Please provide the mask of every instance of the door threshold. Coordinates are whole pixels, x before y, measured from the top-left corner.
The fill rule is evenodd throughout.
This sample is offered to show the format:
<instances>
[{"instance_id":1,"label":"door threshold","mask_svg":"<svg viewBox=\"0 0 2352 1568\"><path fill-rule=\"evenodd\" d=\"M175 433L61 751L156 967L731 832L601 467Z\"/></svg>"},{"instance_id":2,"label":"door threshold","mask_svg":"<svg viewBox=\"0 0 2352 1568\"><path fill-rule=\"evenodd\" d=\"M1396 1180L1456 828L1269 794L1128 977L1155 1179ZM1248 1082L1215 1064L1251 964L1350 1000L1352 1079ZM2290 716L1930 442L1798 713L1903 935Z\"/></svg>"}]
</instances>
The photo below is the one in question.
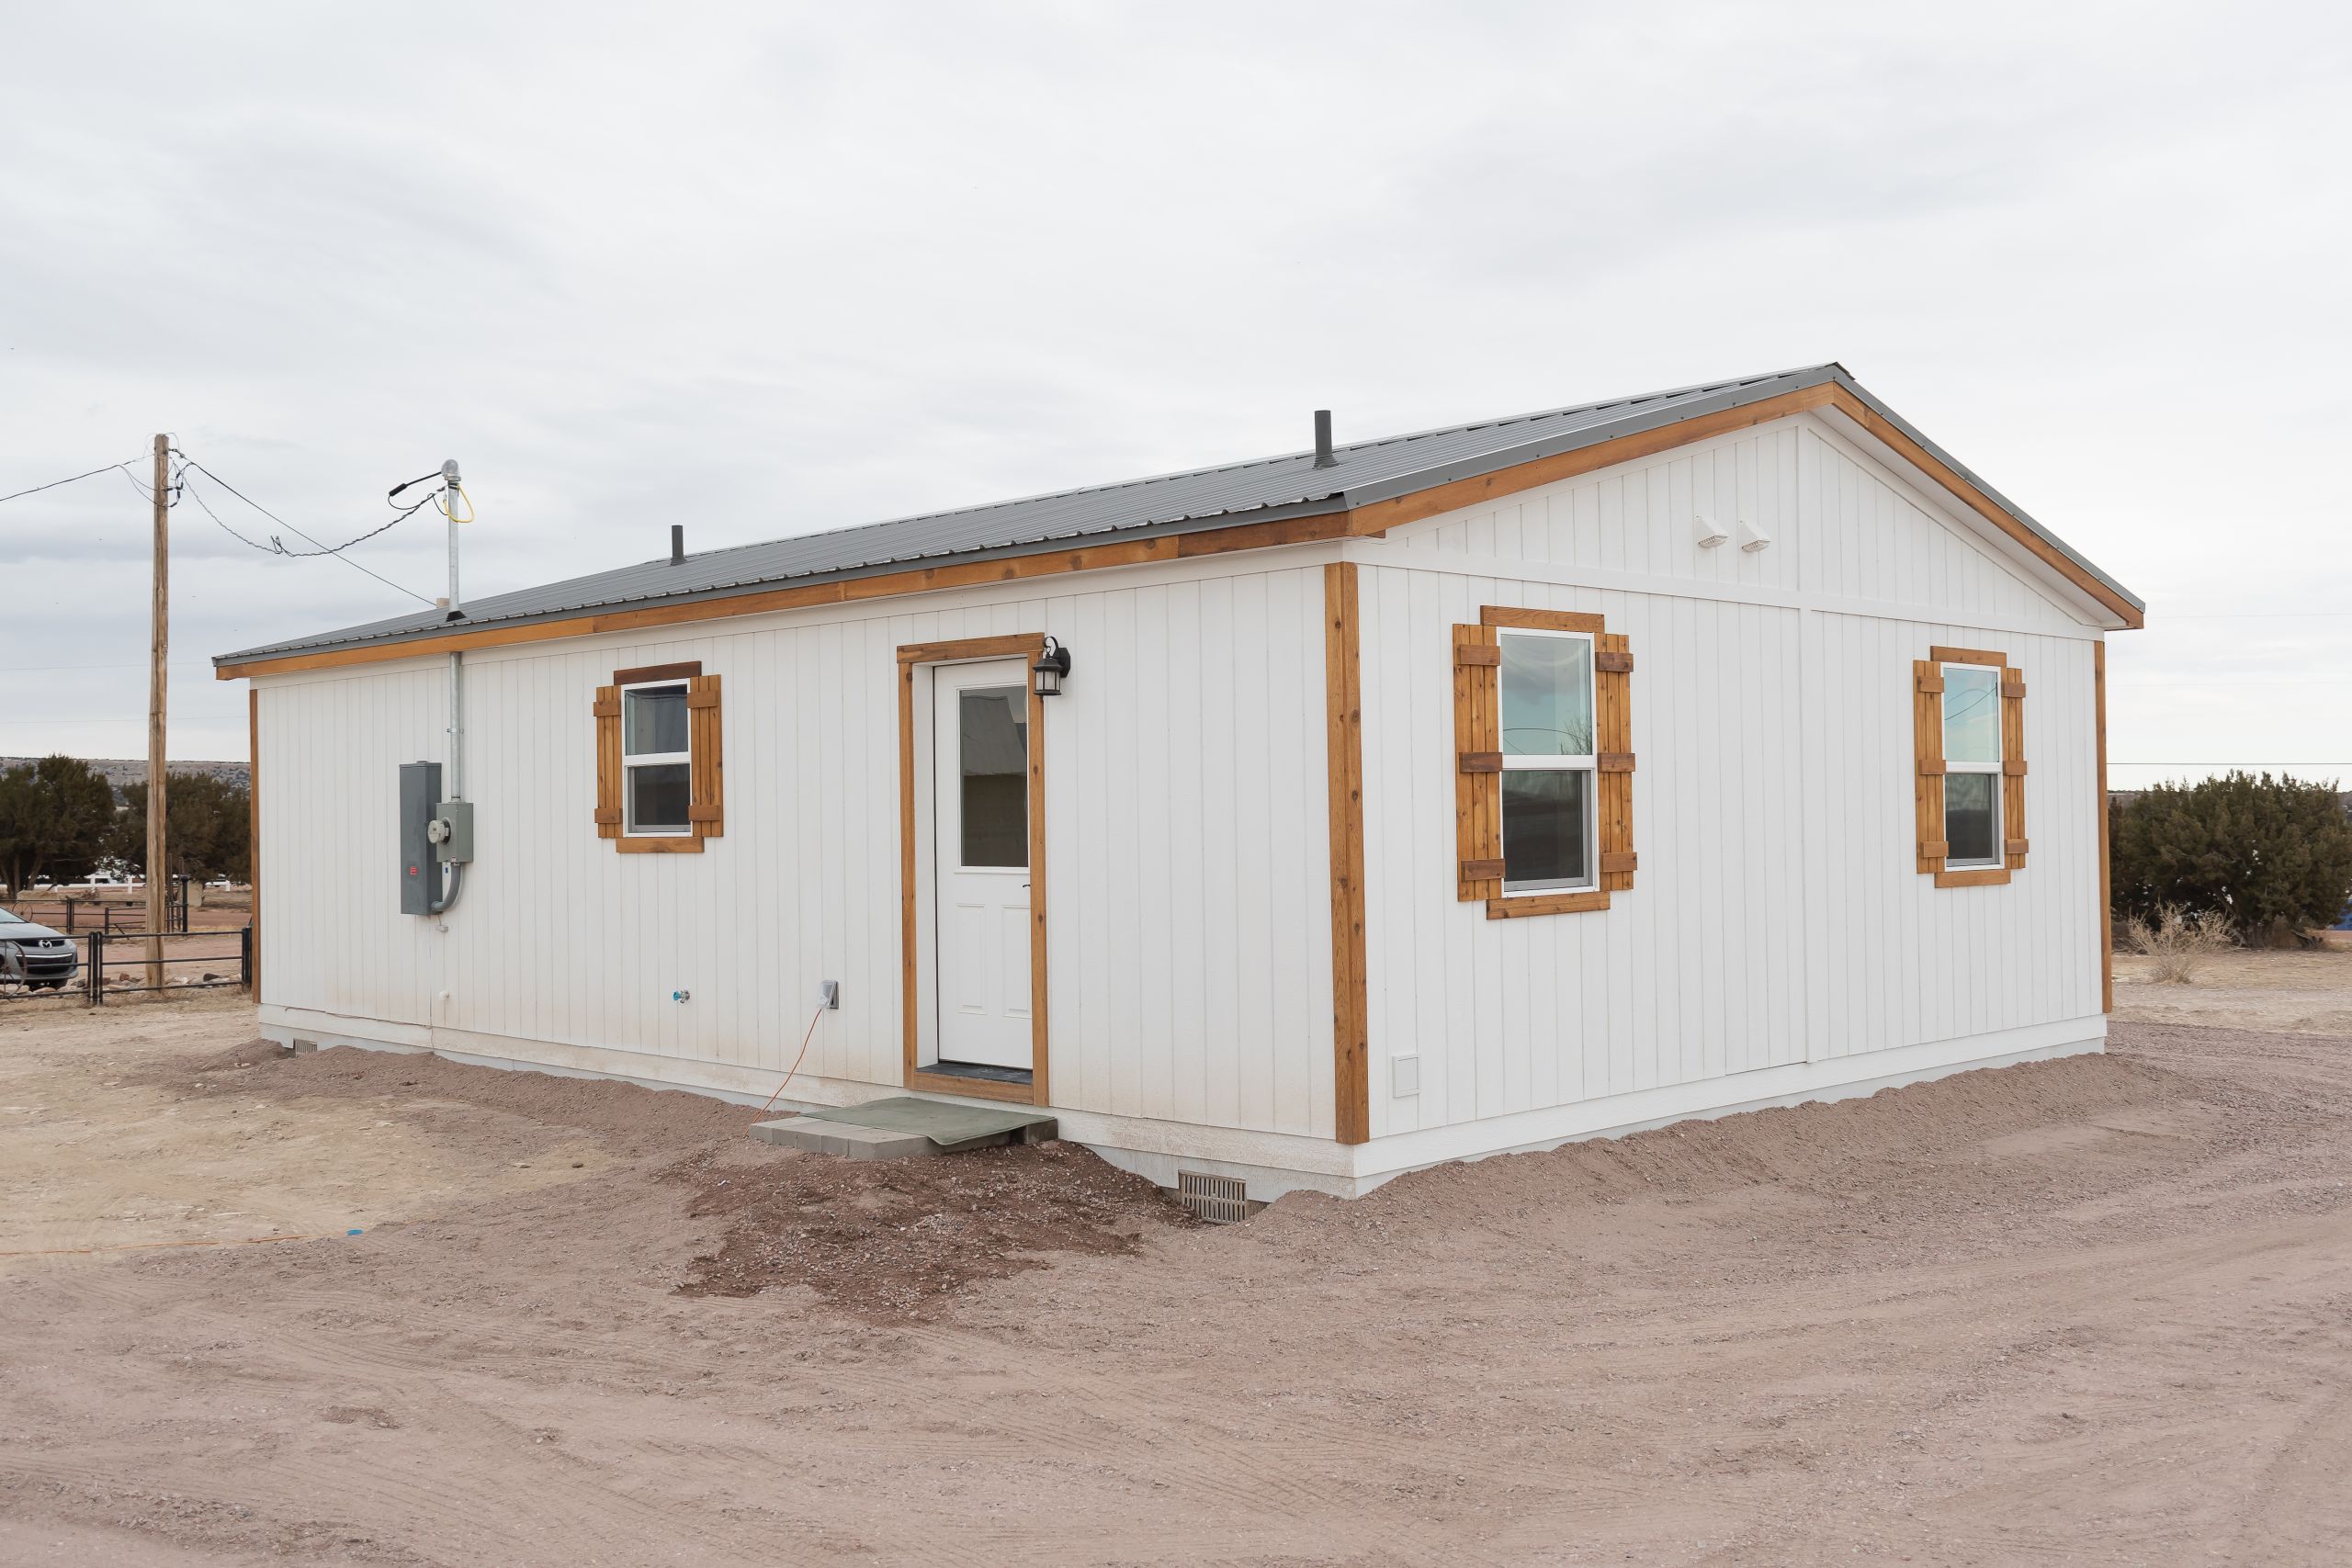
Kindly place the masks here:
<instances>
[{"instance_id":1,"label":"door threshold","mask_svg":"<svg viewBox=\"0 0 2352 1568\"><path fill-rule=\"evenodd\" d=\"M925 1066L922 1070L928 1074L1009 1084L1030 1085L1034 1082L1034 1069L1010 1067L986 1064L955 1062L941 1060Z\"/></svg>"}]
</instances>

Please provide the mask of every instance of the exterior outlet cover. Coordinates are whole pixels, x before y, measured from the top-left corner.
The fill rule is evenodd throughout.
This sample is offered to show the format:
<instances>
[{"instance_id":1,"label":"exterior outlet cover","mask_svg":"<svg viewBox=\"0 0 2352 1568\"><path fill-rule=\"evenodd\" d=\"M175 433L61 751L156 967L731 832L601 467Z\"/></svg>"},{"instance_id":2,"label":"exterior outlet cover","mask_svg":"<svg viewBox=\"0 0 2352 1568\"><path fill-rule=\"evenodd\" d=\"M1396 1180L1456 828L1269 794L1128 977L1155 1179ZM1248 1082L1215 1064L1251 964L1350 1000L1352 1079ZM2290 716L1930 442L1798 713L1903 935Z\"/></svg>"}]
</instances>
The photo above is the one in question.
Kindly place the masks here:
<instances>
[{"instance_id":1,"label":"exterior outlet cover","mask_svg":"<svg viewBox=\"0 0 2352 1568\"><path fill-rule=\"evenodd\" d=\"M1419 1092L1419 1066L1418 1055L1396 1056L1392 1060L1392 1092L1395 1097L1402 1098L1417 1096Z\"/></svg>"},{"instance_id":2,"label":"exterior outlet cover","mask_svg":"<svg viewBox=\"0 0 2352 1568\"><path fill-rule=\"evenodd\" d=\"M1728 541L1730 535L1712 516L1704 513L1698 513L1693 517L1694 538L1701 548L1714 548Z\"/></svg>"}]
</instances>

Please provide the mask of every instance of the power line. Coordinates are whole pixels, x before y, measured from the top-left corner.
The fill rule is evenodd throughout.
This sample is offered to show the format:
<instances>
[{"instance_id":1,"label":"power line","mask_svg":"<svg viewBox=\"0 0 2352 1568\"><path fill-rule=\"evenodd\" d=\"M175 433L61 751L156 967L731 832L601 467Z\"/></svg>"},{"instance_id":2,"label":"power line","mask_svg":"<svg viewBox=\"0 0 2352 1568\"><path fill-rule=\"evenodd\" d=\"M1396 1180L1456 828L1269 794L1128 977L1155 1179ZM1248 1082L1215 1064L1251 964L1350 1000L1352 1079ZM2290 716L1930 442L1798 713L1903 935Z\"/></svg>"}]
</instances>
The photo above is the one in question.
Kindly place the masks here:
<instances>
[{"instance_id":1,"label":"power line","mask_svg":"<svg viewBox=\"0 0 2352 1568\"><path fill-rule=\"evenodd\" d=\"M252 548L293 558L330 556L429 607L434 601L386 578L342 552L359 542L399 524L425 502L420 502L386 525L334 547L328 547L245 496L200 464L186 458L183 464L181 483L186 491L222 531ZM254 509L316 547L311 551L288 551L274 538L267 546L247 537L220 519L200 494L184 477L189 467L202 472Z\"/></svg>"},{"instance_id":2,"label":"power line","mask_svg":"<svg viewBox=\"0 0 2352 1568\"><path fill-rule=\"evenodd\" d=\"M342 544L333 547L325 547L251 500L201 464L192 459L185 459L183 468L183 476L186 469L191 468L207 475L208 479L221 484L223 488L251 507L318 547L310 551L297 551L287 548L280 541L273 537L270 544L266 546L255 543L222 524L223 528L250 547L294 558L337 554L365 540L375 536L397 525L432 502L433 496L430 492L417 502L399 511L397 515L379 527L363 533ZM220 522L216 514L214 521Z\"/></svg>"},{"instance_id":3,"label":"power line","mask_svg":"<svg viewBox=\"0 0 2352 1568\"><path fill-rule=\"evenodd\" d=\"M135 458L122 463L104 467L0 497L0 503L59 487L109 471L121 470L128 474L130 464L139 460Z\"/></svg>"}]
</instances>

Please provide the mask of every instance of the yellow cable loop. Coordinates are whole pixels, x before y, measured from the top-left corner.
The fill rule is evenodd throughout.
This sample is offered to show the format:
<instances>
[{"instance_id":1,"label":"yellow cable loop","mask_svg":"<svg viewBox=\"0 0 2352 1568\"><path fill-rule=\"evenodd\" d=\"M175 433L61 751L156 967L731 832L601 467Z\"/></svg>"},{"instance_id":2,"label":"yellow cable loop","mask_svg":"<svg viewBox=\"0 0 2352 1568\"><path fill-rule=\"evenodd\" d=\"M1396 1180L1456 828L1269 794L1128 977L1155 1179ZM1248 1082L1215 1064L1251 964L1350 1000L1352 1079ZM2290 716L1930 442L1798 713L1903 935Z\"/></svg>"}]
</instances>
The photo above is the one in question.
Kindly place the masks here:
<instances>
[{"instance_id":1,"label":"yellow cable loop","mask_svg":"<svg viewBox=\"0 0 2352 1568\"><path fill-rule=\"evenodd\" d=\"M463 500L467 507L467 515L461 518L455 516L446 498L436 502L437 507L452 523L466 524L475 521L476 513L469 496L463 491L462 483L453 487L458 497Z\"/></svg>"}]
</instances>

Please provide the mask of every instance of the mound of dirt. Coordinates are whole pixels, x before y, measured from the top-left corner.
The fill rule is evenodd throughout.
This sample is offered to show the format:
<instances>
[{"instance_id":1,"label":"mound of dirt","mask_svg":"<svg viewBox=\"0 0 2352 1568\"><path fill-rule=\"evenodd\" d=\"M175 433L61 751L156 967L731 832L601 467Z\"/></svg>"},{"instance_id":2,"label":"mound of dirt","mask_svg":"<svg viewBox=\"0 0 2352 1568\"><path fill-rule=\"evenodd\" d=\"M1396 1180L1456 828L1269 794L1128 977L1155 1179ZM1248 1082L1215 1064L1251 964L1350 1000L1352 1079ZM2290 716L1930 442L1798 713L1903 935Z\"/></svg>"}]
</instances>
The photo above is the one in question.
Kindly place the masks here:
<instances>
[{"instance_id":1,"label":"mound of dirt","mask_svg":"<svg viewBox=\"0 0 2352 1568\"><path fill-rule=\"evenodd\" d=\"M1001 1279L1044 1265L1052 1254L1128 1255L1149 1231L1195 1224L1189 1213L1155 1185L1112 1167L1076 1144L1056 1141L1035 1145L986 1149L933 1159L865 1163L781 1152L765 1156L733 1146L705 1151L668 1168L662 1178L692 1187L691 1217L724 1221L725 1238L718 1251L696 1258L682 1294L752 1296L780 1286L806 1285L831 1305L871 1320L936 1315L973 1281Z\"/></svg>"},{"instance_id":2,"label":"mound of dirt","mask_svg":"<svg viewBox=\"0 0 2352 1568\"><path fill-rule=\"evenodd\" d=\"M695 1258L680 1291L686 1295L746 1297L802 1285L836 1309L871 1322L935 1316L976 1281L1001 1279L1044 1265L1054 1255L1126 1255L1152 1230L1193 1225L1191 1214L1153 1184L1118 1170L1077 1145L1059 1142L911 1161L852 1162L775 1148L749 1139L756 1111L690 1092L452 1063L438 1056L338 1048L297 1055L259 1038L189 1065L150 1073L147 1081L177 1096L381 1101L385 1111L452 1150L520 1165L587 1136L598 1144L594 1179L616 1226L645 1219L630 1210L640 1181L685 1191L688 1219L713 1222L721 1238L717 1249Z\"/></svg>"}]
</instances>

